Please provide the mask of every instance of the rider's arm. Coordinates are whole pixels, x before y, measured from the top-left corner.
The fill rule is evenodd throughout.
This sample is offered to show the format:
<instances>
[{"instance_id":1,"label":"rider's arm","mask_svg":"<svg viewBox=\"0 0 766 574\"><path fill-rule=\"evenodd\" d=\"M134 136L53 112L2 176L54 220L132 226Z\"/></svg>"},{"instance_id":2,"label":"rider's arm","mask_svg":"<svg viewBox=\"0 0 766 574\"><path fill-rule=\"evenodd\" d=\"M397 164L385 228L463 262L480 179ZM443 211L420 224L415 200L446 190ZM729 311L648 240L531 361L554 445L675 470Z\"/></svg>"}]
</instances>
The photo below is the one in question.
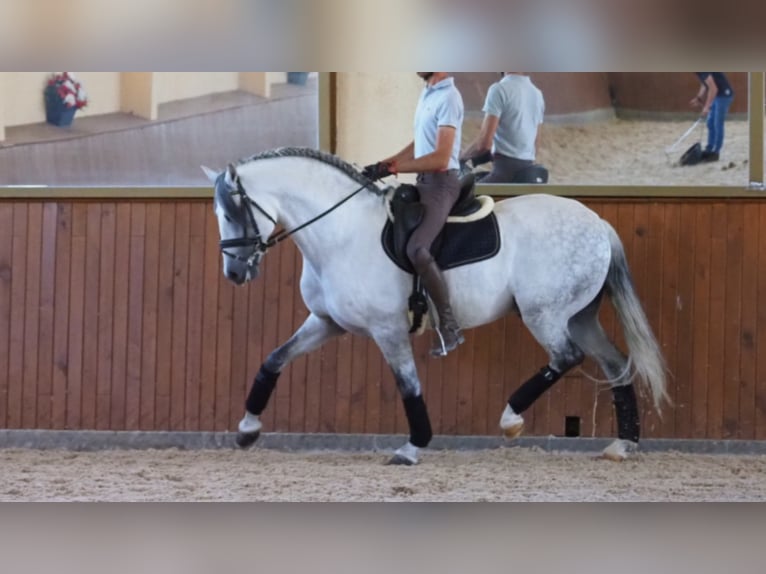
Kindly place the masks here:
<instances>
[{"instance_id":1,"label":"rider's arm","mask_svg":"<svg viewBox=\"0 0 766 574\"><path fill-rule=\"evenodd\" d=\"M461 156L461 161L466 161L483 154L491 150L497 128L498 128L500 118L490 114L486 114L483 121L480 132L476 138L466 149Z\"/></svg>"},{"instance_id":2,"label":"rider's arm","mask_svg":"<svg viewBox=\"0 0 766 574\"><path fill-rule=\"evenodd\" d=\"M405 148L395 155L383 160L383 163L393 163L398 164L401 162L405 162L414 159L414 141L409 143Z\"/></svg>"},{"instance_id":3,"label":"rider's arm","mask_svg":"<svg viewBox=\"0 0 766 574\"><path fill-rule=\"evenodd\" d=\"M434 152L416 159L403 159L396 162L396 171L399 173L414 173L435 172L444 171L448 169L455 141L456 133L456 128L449 126L443 126L438 129L436 147Z\"/></svg>"}]
</instances>

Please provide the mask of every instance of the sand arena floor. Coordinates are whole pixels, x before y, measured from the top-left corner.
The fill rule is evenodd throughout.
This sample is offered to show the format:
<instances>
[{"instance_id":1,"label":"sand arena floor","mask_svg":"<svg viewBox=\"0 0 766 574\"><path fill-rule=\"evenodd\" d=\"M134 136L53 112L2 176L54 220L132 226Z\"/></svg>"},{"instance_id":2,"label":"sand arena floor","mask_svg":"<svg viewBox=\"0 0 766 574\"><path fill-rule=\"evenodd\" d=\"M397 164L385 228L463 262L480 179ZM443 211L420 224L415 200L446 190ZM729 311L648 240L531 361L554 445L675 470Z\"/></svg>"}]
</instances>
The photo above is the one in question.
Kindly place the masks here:
<instances>
[{"instance_id":1,"label":"sand arena floor","mask_svg":"<svg viewBox=\"0 0 766 574\"><path fill-rule=\"evenodd\" d=\"M0 450L0 501L766 501L766 457L665 454L644 454L619 465L596 459L592 455L549 453L534 449L512 448L481 452L426 452L417 468L384 467L387 454L310 453L287 453L261 450L241 451L108 451L84 453L62 451Z\"/></svg>"},{"instance_id":2,"label":"sand arena floor","mask_svg":"<svg viewBox=\"0 0 766 574\"><path fill-rule=\"evenodd\" d=\"M688 121L640 121L614 120L580 125L545 124L543 128L541 148L538 160L550 170L550 184L585 185L626 185L747 186L749 179L749 132L748 121L727 121L724 148L719 162L688 167L679 167L678 162L684 151L701 137L704 148L707 136L706 129L698 130L671 154L665 154L666 148L673 145L693 123ZM466 145L478 131L481 121L471 117L465 121L463 141Z\"/></svg>"}]
</instances>

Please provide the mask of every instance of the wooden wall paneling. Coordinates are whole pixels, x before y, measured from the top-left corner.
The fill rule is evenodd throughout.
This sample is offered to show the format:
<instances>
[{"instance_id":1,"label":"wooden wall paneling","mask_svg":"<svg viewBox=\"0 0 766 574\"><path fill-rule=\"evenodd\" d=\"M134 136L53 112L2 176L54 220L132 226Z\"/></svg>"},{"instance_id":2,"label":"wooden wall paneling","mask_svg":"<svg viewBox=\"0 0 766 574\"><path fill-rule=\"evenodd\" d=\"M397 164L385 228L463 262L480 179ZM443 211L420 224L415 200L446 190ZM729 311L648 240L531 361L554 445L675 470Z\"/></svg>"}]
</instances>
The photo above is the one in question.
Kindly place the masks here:
<instances>
[{"instance_id":1,"label":"wooden wall paneling","mask_svg":"<svg viewBox=\"0 0 766 574\"><path fill-rule=\"evenodd\" d=\"M728 265L726 260L727 248L727 210L716 204L712 213L710 234L711 238L711 253L710 274L711 286L709 303L710 309L710 319L708 336L709 344L709 360L707 398L707 427L706 438L722 436L725 365L725 339L724 332L726 321L726 292Z\"/></svg>"},{"instance_id":2,"label":"wooden wall paneling","mask_svg":"<svg viewBox=\"0 0 766 574\"><path fill-rule=\"evenodd\" d=\"M471 409L469 433L476 435L483 436L488 434L488 410L490 379L489 373L490 367L490 354L492 343L492 326L488 326L476 331L475 343L473 351L472 394L470 403Z\"/></svg>"},{"instance_id":3,"label":"wooden wall paneling","mask_svg":"<svg viewBox=\"0 0 766 574\"><path fill-rule=\"evenodd\" d=\"M505 349L504 340L506 336L507 320L501 319L492 324L489 328L488 384L486 411L483 416L487 421L485 428L485 432L490 435L499 435L499 422L508 399L504 390L505 368Z\"/></svg>"},{"instance_id":4,"label":"wooden wall paneling","mask_svg":"<svg viewBox=\"0 0 766 574\"><path fill-rule=\"evenodd\" d=\"M367 354L368 346L366 337L355 337L352 342L350 380L351 385L350 390L350 406L348 432L356 434L363 433L365 429L365 413L367 386L367 372L368 356ZM296 393L295 387L293 392Z\"/></svg>"},{"instance_id":5,"label":"wooden wall paneling","mask_svg":"<svg viewBox=\"0 0 766 574\"><path fill-rule=\"evenodd\" d=\"M83 429L92 430L97 428L97 406L99 350L99 312L100 290L101 238L102 208L108 204L90 203L87 209L87 222L85 280L84 328L83 341L83 368L81 425Z\"/></svg>"},{"instance_id":6,"label":"wooden wall paneling","mask_svg":"<svg viewBox=\"0 0 766 574\"><path fill-rule=\"evenodd\" d=\"M231 413L232 373L232 352L233 302L234 287L220 275L219 279L217 329L217 363L215 381L215 429L219 431L233 428L241 415L241 411Z\"/></svg>"},{"instance_id":7,"label":"wooden wall paneling","mask_svg":"<svg viewBox=\"0 0 766 574\"><path fill-rule=\"evenodd\" d=\"M127 390L127 358L129 347L128 329L129 315L130 262L131 232L131 203L119 203L116 207L116 221L114 255L113 307L114 311L113 324L112 362L110 404L110 428L116 430L126 430Z\"/></svg>"},{"instance_id":8,"label":"wooden wall paneling","mask_svg":"<svg viewBox=\"0 0 766 574\"><path fill-rule=\"evenodd\" d=\"M156 430L171 430L170 421L170 415L173 339L174 290L175 231L177 224L177 206L172 203L163 203L160 207L160 239L159 248L157 334L157 350L155 400L155 420L154 425Z\"/></svg>"},{"instance_id":9,"label":"wooden wall paneling","mask_svg":"<svg viewBox=\"0 0 766 574\"><path fill-rule=\"evenodd\" d=\"M198 407L200 430L209 431L215 430L217 356L218 358L218 332L217 327L220 278L222 274L222 257L219 246L219 236L217 220L210 214L205 221L204 274L202 324L202 350L201 363L200 398Z\"/></svg>"},{"instance_id":10,"label":"wooden wall paneling","mask_svg":"<svg viewBox=\"0 0 766 574\"><path fill-rule=\"evenodd\" d=\"M100 249L98 311L98 360L96 390L96 428L100 430L108 430L111 426L111 395L114 391L112 387L113 381L112 373L113 369L113 339L116 310L115 303L115 284L116 206L112 204L107 204L102 206Z\"/></svg>"},{"instance_id":11,"label":"wooden wall paneling","mask_svg":"<svg viewBox=\"0 0 766 574\"><path fill-rule=\"evenodd\" d=\"M376 345L370 338L367 342L367 364L365 380L366 390L365 415L365 432L372 434L380 432L380 404L383 362L381 358L381 354ZM310 358L309 365L309 373L312 374L312 366Z\"/></svg>"},{"instance_id":12,"label":"wooden wall paneling","mask_svg":"<svg viewBox=\"0 0 766 574\"><path fill-rule=\"evenodd\" d=\"M129 250L128 271L128 315L125 400L125 430L136 431L140 429L142 374L144 302L145 271L144 264L146 257L146 223L147 205L143 203L132 203L130 213Z\"/></svg>"},{"instance_id":13,"label":"wooden wall paneling","mask_svg":"<svg viewBox=\"0 0 766 574\"><path fill-rule=\"evenodd\" d=\"M7 203L0 203L0 427L4 428L7 426L8 412L10 342L12 323L12 308L11 304L12 282L14 272L13 261L14 215L14 205Z\"/></svg>"},{"instance_id":14,"label":"wooden wall paneling","mask_svg":"<svg viewBox=\"0 0 766 574\"><path fill-rule=\"evenodd\" d=\"M204 278L206 220L209 212L209 206L203 203L195 203L191 205L190 220L189 255L188 274L188 335L185 360L186 366L186 374L183 413L183 431L201 431L200 422L201 381L203 346L203 317L205 276Z\"/></svg>"},{"instance_id":15,"label":"wooden wall paneling","mask_svg":"<svg viewBox=\"0 0 766 574\"><path fill-rule=\"evenodd\" d=\"M740 203L735 203L727 207L726 266L725 318L721 325L724 337L724 373L721 381L723 386L721 436L726 439L737 439L739 434L739 396L742 377L740 370L742 337L742 298L743 292L742 277L743 273L744 227L744 206Z\"/></svg>"},{"instance_id":16,"label":"wooden wall paneling","mask_svg":"<svg viewBox=\"0 0 766 574\"><path fill-rule=\"evenodd\" d=\"M217 226L206 201L77 201L0 203L0 425L7 428L187 430L235 430L246 392L263 359L301 324L307 314L299 293L300 253L289 243L265 258L263 276L245 288L235 289L222 277ZM766 210L759 202L598 200L588 204L614 225L623 240L639 295L671 369L670 390L676 404L659 419L642 403L645 437L766 439L766 347L758 333L766 330L766 271L762 271L766 250ZM407 424L395 382L372 340L347 335L289 366L263 419L268 430L406 434ZM494 434L507 397L548 360L517 317L511 316L470 333L469 343L445 359L429 358L430 334L414 341L414 352L435 431L441 434ZM565 415L581 416L584 435L613 436L615 432L610 391L575 372L526 414L529 435L561 434ZM624 348L624 339L607 298L601 316L605 330ZM588 362L584 372L600 378L604 375Z\"/></svg>"},{"instance_id":17,"label":"wooden wall paneling","mask_svg":"<svg viewBox=\"0 0 766 574\"><path fill-rule=\"evenodd\" d=\"M474 396L475 374L474 370L476 341L478 336L478 330L465 331L466 342L455 352L457 359L458 380L457 385L456 434L470 434L472 426L472 410L471 406Z\"/></svg>"},{"instance_id":18,"label":"wooden wall paneling","mask_svg":"<svg viewBox=\"0 0 766 574\"><path fill-rule=\"evenodd\" d=\"M73 263L71 258L72 246L72 204L60 203L55 205L57 211L56 234L54 304L54 331L51 406L51 429L62 430L66 428L67 405L69 374L69 331L71 318L70 311L70 288Z\"/></svg>"},{"instance_id":19,"label":"wooden wall paneling","mask_svg":"<svg viewBox=\"0 0 766 574\"><path fill-rule=\"evenodd\" d=\"M351 335L347 335L339 339L337 353L337 367L335 401L335 432L342 433L348 433L350 424L352 361L354 340L358 336Z\"/></svg>"},{"instance_id":20,"label":"wooden wall paneling","mask_svg":"<svg viewBox=\"0 0 766 574\"><path fill-rule=\"evenodd\" d=\"M173 315L171 355L170 413L169 428L175 431L182 431L186 426L186 388L189 372L187 360L188 356L187 352L189 300L189 283L191 279L189 269L190 261L191 205L179 203L176 207L176 222L175 229L173 271L173 290L172 311Z\"/></svg>"},{"instance_id":21,"label":"wooden wall paneling","mask_svg":"<svg viewBox=\"0 0 766 574\"><path fill-rule=\"evenodd\" d=\"M335 338L328 342L323 348L321 352L321 362L319 382L320 388L320 432L335 432L336 411L335 406L337 378L337 367L339 340L341 338Z\"/></svg>"},{"instance_id":22,"label":"wooden wall paneling","mask_svg":"<svg viewBox=\"0 0 766 574\"><path fill-rule=\"evenodd\" d=\"M710 233L713 208L709 205L703 205L696 210L695 241L695 283L693 315L695 324L694 329L692 384L694 385L692 393L692 415L691 438L705 438L707 434L707 387L710 363L709 344L709 325L715 324L710 312L711 284L711 262L712 244Z\"/></svg>"},{"instance_id":23,"label":"wooden wall paneling","mask_svg":"<svg viewBox=\"0 0 766 574\"><path fill-rule=\"evenodd\" d=\"M38 384L38 357L40 306L41 308L40 293L42 237L42 205L38 203L31 203L28 208L26 267L26 284L23 355L22 417L21 424L22 428L34 428L36 423L36 415Z\"/></svg>"},{"instance_id":24,"label":"wooden wall paneling","mask_svg":"<svg viewBox=\"0 0 766 574\"><path fill-rule=\"evenodd\" d=\"M759 250L758 265L758 310L757 314L758 320L758 337L756 341L756 349L757 363L755 397L755 439L760 440L766 440L766 232L759 232L758 241ZM766 224L766 208L759 206L759 229L763 229Z\"/></svg>"},{"instance_id":25,"label":"wooden wall paneling","mask_svg":"<svg viewBox=\"0 0 766 574\"><path fill-rule=\"evenodd\" d=\"M85 340L84 335L85 307L86 264L87 252L87 230L88 208L85 203L77 203L72 206L72 228L68 334L68 342L66 408L66 428L72 430L82 428L82 390L84 371Z\"/></svg>"},{"instance_id":26,"label":"wooden wall paneling","mask_svg":"<svg viewBox=\"0 0 766 574\"><path fill-rule=\"evenodd\" d=\"M758 313L758 290L760 225L759 221L762 208L757 205L744 205L742 260L742 297L740 335L741 347L740 363L739 410L737 418L737 438L744 440L755 440L755 409L757 365L756 343L760 335L766 337L766 330L759 330Z\"/></svg>"},{"instance_id":27,"label":"wooden wall paneling","mask_svg":"<svg viewBox=\"0 0 766 574\"><path fill-rule=\"evenodd\" d=\"M58 229L57 221L58 215L57 205L53 203L45 203L42 207L42 222L41 233L42 237L41 260L39 329L37 356L37 367L38 375L35 419L33 424L35 428L52 428L52 386L54 355L54 326L56 273L56 248Z\"/></svg>"},{"instance_id":28,"label":"wooden wall paneling","mask_svg":"<svg viewBox=\"0 0 766 574\"><path fill-rule=\"evenodd\" d=\"M660 347L668 371L667 382L668 394L674 402L676 409L681 408L677 399L676 385L679 366L678 356L676 352L679 328L679 318L682 314L683 300L689 298L689 292L681 296L679 281L679 265L680 259L679 250L680 210L678 204L664 205L662 226L652 234L661 234L663 246L662 257L658 262L663 267L663 277L661 292L659 334ZM677 413L667 406L663 404L660 423L660 437L674 433Z\"/></svg>"},{"instance_id":29,"label":"wooden wall paneling","mask_svg":"<svg viewBox=\"0 0 766 574\"><path fill-rule=\"evenodd\" d=\"M26 287L27 278L28 208L25 204L14 205L13 219L11 305L9 351L7 414L7 428L16 429L22 427L22 405L24 366L24 343Z\"/></svg>"},{"instance_id":30,"label":"wooden wall paneling","mask_svg":"<svg viewBox=\"0 0 766 574\"><path fill-rule=\"evenodd\" d=\"M441 417L442 419L442 425L441 430L443 434L450 435L454 435L458 433L458 410L459 390L461 382L461 374L459 368L459 355L461 351L450 353L447 357L439 359L443 374L442 407Z\"/></svg>"},{"instance_id":31,"label":"wooden wall paneling","mask_svg":"<svg viewBox=\"0 0 766 574\"><path fill-rule=\"evenodd\" d=\"M140 430L155 430L155 417L158 353L158 336L159 304L160 235L162 214L160 203L149 203L146 208L145 231L145 259L143 273L144 277L143 286L142 348L141 353L142 362L141 369L140 418Z\"/></svg>"}]
</instances>

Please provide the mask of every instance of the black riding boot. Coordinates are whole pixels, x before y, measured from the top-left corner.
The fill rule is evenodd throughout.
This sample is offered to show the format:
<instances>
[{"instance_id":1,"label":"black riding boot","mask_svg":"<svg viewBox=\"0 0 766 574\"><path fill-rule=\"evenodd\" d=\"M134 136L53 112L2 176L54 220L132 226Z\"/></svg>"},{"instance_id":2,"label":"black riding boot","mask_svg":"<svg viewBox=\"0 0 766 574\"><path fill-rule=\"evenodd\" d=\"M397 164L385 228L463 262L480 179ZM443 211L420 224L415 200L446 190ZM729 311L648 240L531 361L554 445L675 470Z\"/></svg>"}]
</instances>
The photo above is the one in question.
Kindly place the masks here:
<instances>
[{"instance_id":1,"label":"black riding boot","mask_svg":"<svg viewBox=\"0 0 766 574\"><path fill-rule=\"evenodd\" d=\"M431 354L435 356L444 356L449 352L457 348L465 339L458 324L453 315L450 304L448 290L441 271L437 263L432 258L428 264L417 270L424 287L434 304L439 317L439 324L435 337L434 346L431 350Z\"/></svg>"}]
</instances>

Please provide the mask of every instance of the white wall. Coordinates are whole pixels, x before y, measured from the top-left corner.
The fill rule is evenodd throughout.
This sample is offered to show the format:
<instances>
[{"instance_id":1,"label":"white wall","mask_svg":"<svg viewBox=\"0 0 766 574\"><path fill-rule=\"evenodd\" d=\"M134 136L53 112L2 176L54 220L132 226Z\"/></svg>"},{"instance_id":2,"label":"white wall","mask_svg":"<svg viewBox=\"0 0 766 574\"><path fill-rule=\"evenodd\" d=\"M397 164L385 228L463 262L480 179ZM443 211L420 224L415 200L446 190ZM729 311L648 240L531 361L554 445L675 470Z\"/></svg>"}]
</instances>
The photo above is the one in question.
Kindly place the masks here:
<instances>
[{"instance_id":1,"label":"white wall","mask_svg":"<svg viewBox=\"0 0 766 574\"><path fill-rule=\"evenodd\" d=\"M413 140L414 113L424 84L415 72L381 73L342 72L337 74L337 138L338 154L345 159L362 165L374 162L394 154Z\"/></svg>"}]
</instances>

